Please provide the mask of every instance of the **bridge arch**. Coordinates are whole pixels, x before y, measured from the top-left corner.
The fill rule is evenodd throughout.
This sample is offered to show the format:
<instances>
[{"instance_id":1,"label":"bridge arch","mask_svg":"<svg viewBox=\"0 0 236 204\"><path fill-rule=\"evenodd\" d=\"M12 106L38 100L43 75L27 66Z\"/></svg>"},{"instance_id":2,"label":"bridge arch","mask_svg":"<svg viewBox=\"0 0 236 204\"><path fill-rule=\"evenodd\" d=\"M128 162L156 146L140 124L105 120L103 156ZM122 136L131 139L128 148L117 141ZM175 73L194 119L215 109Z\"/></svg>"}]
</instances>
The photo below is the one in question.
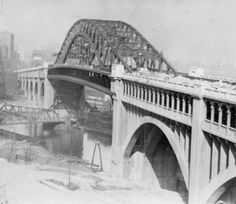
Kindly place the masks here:
<instances>
[{"instance_id":1,"label":"bridge arch","mask_svg":"<svg viewBox=\"0 0 236 204\"><path fill-rule=\"evenodd\" d=\"M226 170L212 179L210 183L204 188L202 190L202 194L201 192L202 198L202 203L210 204L214 204L218 202L220 200L224 201L226 203L231 203L231 201L236 199L236 167L234 167ZM233 199L231 196L233 195L229 195L230 191L234 191L233 192L232 194L234 195ZM227 200L228 198L229 196L229 200ZM228 192L228 196L227 194Z\"/></svg>"},{"instance_id":2,"label":"bridge arch","mask_svg":"<svg viewBox=\"0 0 236 204\"><path fill-rule=\"evenodd\" d=\"M67 59L71 59L69 64L91 65L98 66L100 70L101 68L111 72L111 65L115 63L123 64L127 72L137 68L144 67L148 68L148 69L176 74L177 72L163 56L163 54L157 51L135 28L125 22L117 21L109 21L90 19L80 19L71 27L63 43L60 51L56 59L55 64L64 64Z\"/></svg>"},{"instance_id":3,"label":"bridge arch","mask_svg":"<svg viewBox=\"0 0 236 204\"><path fill-rule=\"evenodd\" d=\"M146 144L144 144L143 152L151 163L151 160L155 160L157 155L153 157L154 153L158 153L159 149L162 147L158 145L163 145L163 147L171 149L173 153L173 158L175 158L176 163L180 171L179 173L181 174L187 191L188 189L188 170L187 165L183 157L180 147L174 139L174 134L170 128L158 119L149 116L145 116L137 124L135 129L125 140L123 151L124 163L124 167L123 165L124 170L130 168L130 163L128 162L134 153L139 150L137 144L137 142L139 146L142 141L140 140L140 136L145 135ZM157 177L158 172L156 171L155 166L151 164L154 171ZM144 130L145 125L149 127ZM145 131L149 131L146 134Z\"/></svg>"}]
</instances>

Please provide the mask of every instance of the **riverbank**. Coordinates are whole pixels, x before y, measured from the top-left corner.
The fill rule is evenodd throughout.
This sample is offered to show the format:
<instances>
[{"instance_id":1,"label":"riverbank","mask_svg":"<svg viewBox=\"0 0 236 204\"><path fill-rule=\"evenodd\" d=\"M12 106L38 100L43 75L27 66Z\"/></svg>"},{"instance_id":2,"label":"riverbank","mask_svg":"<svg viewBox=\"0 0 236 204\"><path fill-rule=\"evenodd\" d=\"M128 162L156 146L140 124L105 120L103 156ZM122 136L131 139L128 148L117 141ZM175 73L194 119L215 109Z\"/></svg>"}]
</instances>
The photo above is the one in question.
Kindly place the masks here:
<instances>
[{"instance_id":1,"label":"riverbank","mask_svg":"<svg viewBox=\"0 0 236 204\"><path fill-rule=\"evenodd\" d=\"M82 161L77 158L71 158L55 155L47 151L38 145L33 145L25 141L15 141L8 139L0 139L0 157L6 156L0 159L0 198L4 201L8 200L8 204L38 204L52 204L95 203L108 203L123 203L164 203L168 204L175 203L182 203L178 195L172 192L166 191L155 191L146 186L111 177L108 173L96 171L92 171L89 167L88 163ZM12 143L15 149L19 150L17 160L14 155L17 151L12 151L10 159L9 156L11 151ZM25 152L27 149L31 151L32 155L26 159ZM71 163L70 178L69 182L69 166Z\"/></svg>"}]
</instances>

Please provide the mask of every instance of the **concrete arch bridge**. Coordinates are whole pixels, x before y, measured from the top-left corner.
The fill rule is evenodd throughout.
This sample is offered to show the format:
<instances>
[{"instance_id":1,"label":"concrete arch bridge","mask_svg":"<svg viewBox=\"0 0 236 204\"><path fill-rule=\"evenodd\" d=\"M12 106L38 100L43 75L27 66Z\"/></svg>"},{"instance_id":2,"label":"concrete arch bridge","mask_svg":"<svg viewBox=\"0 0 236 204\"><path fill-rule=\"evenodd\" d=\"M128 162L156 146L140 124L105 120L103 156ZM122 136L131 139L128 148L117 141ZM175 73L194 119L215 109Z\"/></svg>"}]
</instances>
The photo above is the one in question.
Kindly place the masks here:
<instances>
[{"instance_id":1,"label":"concrete arch bridge","mask_svg":"<svg viewBox=\"0 0 236 204\"><path fill-rule=\"evenodd\" d=\"M112 165L112 173L117 176L140 181L144 184L178 192L186 203L195 204L216 203L222 201L226 203L234 203L236 188L236 95L231 84L224 80L226 88L221 88L219 80L203 78L198 79L180 75L166 59L161 52L157 51L137 30L128 24L120 21L111 21L88 19L81 19L74 24L67 34L54 64L49 67L46 77L52 86L54 93L54 102L61 102L75 109L78 113L84 109L85 100L84 93L84 86L89 86L112 96L113 102ZM25 80L27 71L19 77L21 82Z\"/></svg>"}]
</instances>

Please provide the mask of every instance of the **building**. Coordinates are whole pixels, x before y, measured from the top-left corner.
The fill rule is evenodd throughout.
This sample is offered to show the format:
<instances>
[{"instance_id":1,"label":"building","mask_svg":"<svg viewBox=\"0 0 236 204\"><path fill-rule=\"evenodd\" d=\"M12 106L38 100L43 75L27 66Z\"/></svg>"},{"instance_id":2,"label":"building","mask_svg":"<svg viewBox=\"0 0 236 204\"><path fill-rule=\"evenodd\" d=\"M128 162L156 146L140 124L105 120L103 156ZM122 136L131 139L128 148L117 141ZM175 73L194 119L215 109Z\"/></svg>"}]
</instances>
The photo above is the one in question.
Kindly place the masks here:
<instances>
[{"instance_id":1,"label":"building","mask_svg":"<svg viewBox=\"0 0 236 204\"><path fill-rule=\"evenodd\" d=\"M48 65L54 62L55 58L55 56L53 56L53 53L55 52L48 50L33 50L30 60L30 67L49 66Z\"/></svg>"},{"instance_id":2,"label":"building","mask_svg":"<svg viewBox=\"0 0 236 204\"><path fill-rule=\"evenodd\" d=\"M3 58L4 59L8 59L12 60L15 59L14 44L14 34L7 31L3 31L5 32L0 32L0 47L2 52Z\"/></svg>"},{"instance_id":3,"label":"building","mask_svg":"<svg viewBox=\"0 0 236 204\"><path fill-rule=\"evenodd\" d=\"M18 47L17 58L19 61L24 62L25 60L25 52L23 47Z\"/></svg>"}]
</instances>

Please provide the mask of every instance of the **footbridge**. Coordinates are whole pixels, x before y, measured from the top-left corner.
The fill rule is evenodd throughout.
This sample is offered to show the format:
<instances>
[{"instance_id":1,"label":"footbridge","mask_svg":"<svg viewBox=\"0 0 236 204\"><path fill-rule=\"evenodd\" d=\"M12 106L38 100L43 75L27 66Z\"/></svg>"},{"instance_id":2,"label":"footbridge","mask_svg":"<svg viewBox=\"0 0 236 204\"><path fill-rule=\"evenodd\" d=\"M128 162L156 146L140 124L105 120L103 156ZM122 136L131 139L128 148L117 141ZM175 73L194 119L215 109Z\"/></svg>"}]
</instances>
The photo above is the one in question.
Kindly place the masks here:
<instances>
[{"instance_id":1,"label":"footbridge","mask_svg":"<svg viewBox=\"0 0 236 204\"><path fill-rule=\"evenodd\" d=\"M76 22L69 31L54 64L49 67L46 77L54 89L54 103L63 103L80 112L84 109L84 86L89 86L110 95L113 100L112 162L112 174L128 179L140 181L144 184L177 192L182 196L184 202L191 204L220 203L220 202L231 203L236 200L235 194L236 190L236 101L235 82L214 78L189 77L185 74L181 74L167 61L162 52L157 51L136 29L126 23L118 21L111 21L83 19ZM19 80L26 80L23 73Z\"/></svg>"}]
</instances>

